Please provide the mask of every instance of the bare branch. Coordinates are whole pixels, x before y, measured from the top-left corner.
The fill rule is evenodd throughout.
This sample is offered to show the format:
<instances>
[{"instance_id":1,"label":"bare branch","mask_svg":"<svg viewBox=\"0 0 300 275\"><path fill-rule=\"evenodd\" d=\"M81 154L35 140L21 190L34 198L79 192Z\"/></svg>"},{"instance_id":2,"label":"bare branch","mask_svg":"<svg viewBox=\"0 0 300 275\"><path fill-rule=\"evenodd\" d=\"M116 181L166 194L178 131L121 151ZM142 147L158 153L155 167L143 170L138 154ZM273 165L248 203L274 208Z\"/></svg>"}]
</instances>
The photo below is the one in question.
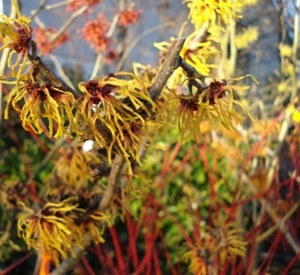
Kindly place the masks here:
<instances>
[{"instance_id":1,"label":"bare branch","mask_svg":"<svg viewBox=\"0 0 300 275\"><path fill-rule=\"evenodd\" d=\"M149 92L151 97L153 101L156 101L165 85L167 81L172 74L179 66L182 60L179 55L182 48L186 39L184 38L179 38L174 40L170 47L170 49L164 61L161 69L158 74L154 84L151 88Z\"/></svg>"},{"instance_id":2,"label":"bare branch","mask_svg":"<svg viewBox=\"0 0 300 275\"><path fill-rule=\"evenodd\" d=\"M117 155L116 156L113 163L111 172L109 177L108 182L107 188L101 201L99 208L103 212L109 207L112 200L114 196L116 186L121 174L121 171L125 162L124 157ZM67 259L62 262L59 267L57 267L50 275L61 275L66 274L66 272L74 267L77 263L84 252L81 247L75 246L73 252L74 256ZM93 240L89 234L86 234L83 239L83 247L86 247Z\"/></svg>"},{"instance_id":3,"label":"bare branch","mask_svg":"<svg viewBox=\"0 0 300 275\"><path fill-rule=\"evenodd\" d=\"M117 65L116 66L116 71L117 71L121 70L125 62L128 58L130 54L136 45L146 36L160 29L171 26L173 24L169 22L167 22L153 27L146 30L141 34L134 39L130 44L123 47L122 50L123 51L124 51L120 58Z\"/></svg>"},{"instance_id":4,"label":"bare branch","mask_svg":"<svg viewBox=\"0 0 300 275\"><path fill-rule=\"evenodd\" d=\"M206 77L200 74L194 67L190 65L184 60L182 60L180 64L180 65L185 72L187 76L187 77L192 78L198 79L202 81L203 82L204 82Z\"/></svg>"},{"instance_id":5,"label":"bare branch","mask_svg":"<svg viewBox=\"0 0 300 275\"><path fill-rule=\"evenodd\" d=\"M38 7L36 8L38 9L32 10L30 18L33 19L37 16L38 13L42 11L45 7L46 0L41 0Z\"/></svg>"},{"instance_id":6,"label":"bare branch","mask_svg":"<svg viewBox=\"0 0 300 275\"><path fill-rule=\"evenodd\" d=\"M80 9L73 13L72 14L69 18L64 24L56 33L52 35L50 40L49 43L54 43L61 35L74 21L77 17L78 17L88 9L88 5L86 5L80 8Z\"/></svg>"},{"instance_id":7,"label":"bare branch","mask_svg":"<svg viewBox=\"0 0 300 275\"><path fill-rule=\"evenodd\" d=\"M111 172L109 176L107 188L106 189L103 197L100 203L100 210L103 212L108 208L112 200L115 193L117 182L120 177L122 168L123 168L125 161L124 157L119 155L116 155L116 156L113 163Z\"/></svg>"},{"instance_id":8,"label":"bare branch","mask_svg":"<svg viewBox=\"0 0 300 275\"><path fill-rule=\"evenodd\" d=\"M41 74L46 76L50 79L52 84L58 88L62 90L70 92L76 97L78 96L77 92L66 84L58 77L48 68L37 54L37 48L36 43L32 40L31 39L31 44L32 54L27 53L28 58L34 67L38 69L38 70Z\"/></svg>"},{"instance_id":9,"label":"bare branch","mask_svg":"<svg viewBox=\"0 0 300 275\"><path fill-rule=\"evenodd\" d=\"M261 242L270 236L277 230L278 230L280 223L274 223L276 224L264 232L259 236L256 238L256 242L259 243ZM300 201L297 201L287 213L281 220L281 223L285 223L296 211L299 207L300 205Z\"/></svg>"},{"instance_id":10,"label":"bare branch","mask_svg":"<svg viewBox=\"0 0 300 275\"><path fill-rule=\"evenodd\" d=\"M182 60L179 55L185 41L185 38L180 38L175 40L174 40L167 55L160 71L159 72L154 84L149 92L151 97L154 101L158 98L168 79L175 70L179 67ZM110 175L109 175L107 188L101 201L99 207L99 209L103 212L108 209L114 196L117 183L121 175L122 169L125 163L124 157L116 154L112 167ZM65 260L53 271L52 270L51 275L61 275L66 274L67 271L71 269L76 265L84 251L77 246L75 246L73 253L73 257ZM93 240L87 233L84 237L84 242L83 247L85 247Z\"/></svg>"},{"instance_id":11,"label":"bare branch","mask_svg":"<svg viewBox=\"0 0 300 275\"><path fill-rule=\"evenodd\" d=\"M52 275L63 275L67 273L67 271L68 271L75 267L76 263L77 264L81 257L84 252L81 247L75 246L73 251L73 255L75 256L69 258L65 260L55 269L49 274ZM83 238L83 246L86 247L90 243L92 239L90 235L85 235Z\"/></svg>"},{"instance_id":12,"label":"bare branch","mask_svg":"<svg viewBox=\"0 0 300 275\"><path fill-rule=\"evenodd\" d=\"M298 242L294 237L285 221L286 221L285 218L280 218L274 210L269 201L263 198L260 198L259 201L273 221L284 236L290 246L296 255L300 253L300 247ZM247 175L243 174L243 178L248 185L251 189L254 194L257 194L258 192L256 187L251 181L248 177ZM297 208L298 204L297 202L295 207Z\"/></svg>"}]
</instances>

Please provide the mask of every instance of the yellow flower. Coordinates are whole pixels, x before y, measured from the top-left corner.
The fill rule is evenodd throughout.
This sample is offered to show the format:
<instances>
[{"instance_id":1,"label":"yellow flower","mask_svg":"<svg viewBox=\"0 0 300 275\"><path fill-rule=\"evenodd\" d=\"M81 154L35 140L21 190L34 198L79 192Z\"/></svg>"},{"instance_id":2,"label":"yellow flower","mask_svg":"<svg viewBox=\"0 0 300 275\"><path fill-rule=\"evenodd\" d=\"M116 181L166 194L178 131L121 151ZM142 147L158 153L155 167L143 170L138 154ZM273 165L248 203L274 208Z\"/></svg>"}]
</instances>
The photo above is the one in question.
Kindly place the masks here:
<instances>
[{"instance_id":1,"label":"yellow flower","mask_svg":"<svg viewBox=\"0 0 300 275\"><path fill-rule=\"evenodd\" d=\"M218 245L218 240L210 230L206 230L205 232L201 233L201 239L194 244L186 244L191 249L182 256L185 261L190 261L189 270L194 274L204 275L209 274L217 274L217 268L214 264L215 257L219 256L214 252Z\"/></svg>"},{"instance_id":2,"label":"yellow flower","mask_svg":"<svg viewBox=\"0 0 300 275\"><path fill-rule=\"evenodd\" d=\"M79 99L81 107L79 111L83 119L93 133L96 141L100 147L107 147L108 140L97 127L97 123L101 122L108 130L111 137L108 153L108 160L110 164L113 151L116 151L124 156L128 162L130 157L137 158L136 149L141 140L139 136L145 126L147 118L151 117L152 113L151 109L155 107L155 103L151 99L147 89L141 80L136 75L129 73L122 72L102 78L96 78L87 82L81 82L78 87L83 93L83 97ZM78 122L80 121L80 117L77 112ZM79 136L81 134L79 128Z\"/></svg>"},{"instance_id":3,"label":"yellow flower","mask_svg":"<svg viewBox=\"0 0 300 275\"><path fill-rule=\"evenodd\" d=\"M25 210L25 213L21 213L18 220L18 234L23 237L29 248L33 248L37 250L41 248L43 250L49 255L54 253L50 251L54 251L57 258L53 259L54 263L58 261L58 257L66 258L71 251L75 240L80 247L81 245L80 241L83 233L76 224L74 219L73 212L79 211L77 204L73 205L71 199L67 199L60 203L48 203L40 210L34 211L24 206Z\"/></svg>"},{"instance_id":4,"label":"yellow flower","mask_svg":"<svg viewBox=\"0 0 300 275\"><path fill-rule=\"evenodd\" d=\"M202 117L198 115L197 111L199 107L199 95L188 96L180 95L175 95L169 100L167 109L170 110L169 115L169 120L177 120L178 127L180 135L182 140L187 140L199 134L201 130L200 127L201 119Z\"/></svg>"},{"instance_id":5,"label":"yellow flower","mask_svg":"<svg viewBox=\"0 0 300 275\"><path fill-rule=\"evenodd\" d=\"M144 65L140 63L133 63L133 72L138 78L142 80L147 89L150 89L154 83L156 77L158 73L157 68L154 68L149 65Z\"/></svg>"},{"instance_id":6,"label":"yellow flower","mask_svg":"<svg viewBox=\"0 0 300 275\"><path fill-rule=\"evenodd\" d=\"M85 217L80 226L84 232L89 232L89 233L92 237L93 241L97 243L101 243L105 242L104 238L103 237L104 231L107 225L110 226L112 225L109 217L102 212L97 210L94 210L87 214L85 214Z\"/></svg>"},{"instance_id":7,"label":"yellow flower","mask_svg":"<svg viewBox=\"0 0 300 275\"><path fill-rule=\"evenodd\" d=\"M199 95L199 102L200 106L197 111L202 120L207 120L212 127L218 130L222 124L226 129L234 130L236 123L241 123L244 117L234 108L236 105L243 109L244 109L243 105L239 101L234 99L233 94L234 91L243 91L248 90L251 86L242 86L228 85L226 80L219 81L213 80L209 85L205 91ZM252 118L250 114L248 112L248 116Z\"/></svg>"},{"instance_id":8,"label":"yellow flower","mask_svg":"<svg viewBox=\"0 0 300 275\"><path fill-rule=\"evenodd\" d=\"M238 50L245 48L246 48L252 43L258 40L259 35L259 31L258 27L253 27L251 26L246 29L244 29L240 32L242 33L237 34L235 40L235 44Z\"/></svg>"},{"instance_id":9,"label":"yellow flower","mask_svg":"<svg viewBox=\"0 0 300 275\"><path fill-rule=\"evenodd\" d=\"M56 138L63 136L63 135L75 130L74 118L72 112L73 107L76 101L72 93L61 90L55 87L47 77L43 76L36 81L29 77L14 87L9 96L8 103L5 112L5 118L8 119L8 108L11 101L13 108L20 112L20 117L23 127L27 130L31 129L35 132L39 134L43 132L41 118L45 118L48 120L49 136L53 136L55 123L57 126L57 130L54 136ZM17 105L17 103L22 100L23 105L21 110ZM70 125L70 129L67 128L66 116L68 118L68 122Z\"/></svg>"},{"instance_id":10,"label":"yellow flower","mask_svg":"<svg viewBox=\"0 0 300 275\"><path fill-rule=\"evenodd\" d=\"M102 162L100 160L94 151L89 151L85 152L82 148L82 143L75 142L61 147L58 152L59 156L54 166L53 170L53 174L62 180L63 184L76 189L86 187L89 181L93 179L92 175L90 174L91 170L90 166L91 164L96 165Z\"/></svg>"},{"instance_id":11,"label":"yellow flower","mask_svg":"<svg viewBox=\"0 0 300 275\"><path fill-rule=\"evenodd\" d=\"M199 29L203 23L208 22L212 24L212 25L224 23L227 24L229 23L230 19L236 19L241 17L241 8L245 5L245 1L241 0L232 1L230 0L185 0L184 3L187 3L187 6L190 10L189 16L196 29Z\"/></svg>"},{"instance_id":12,"label":"yellow flower","mask_svg":"<svg viewBox=\"0 0 300 275\"><path fill-rule=\"evenodd\" d=\"M109 154L109 162L111 162L111 152L114 150L119 154L124 156L128 166L128 173L132 175L131 161L133 158L136 162L140 164L140 148L142 144L146 146L148 142L152 140L148 133L148 129L151 123L153 124L153 122L149 120L144 122L144 124L140 121L131 122L128 128L124 126L121 131L116 134L113 139L110 145L108 150Z\"/></svg>"},{"instance_id":13,"label":"yellow flower","mask_svg":"<svg viewBox=\"0 0 300 275\"><path fill-rule=\"evenodd\" d=\"M201 238L193 244L187 244L190 249L183 255L183 259L190 262L189 269L192 273L197 274L218 274L220 269L225 265L226 261L230 262L237 256L241 257L245 257L246 253L247 242L243 241L243 229L235 227L233 223L229 223L219 228L212 228L206 227L202 233L201 231Z\"/></svg>"},{"instance_id":14,"label":"yellow flower","mask_svg":"<svg viewBox=\"0 0 300 275\"><path fill-rule=\"evenodd\" d=\"M22 57L26 56L30 48L31 36L32 30L29 25L30 23L30 19L26 17L21 15L18 5L16 0L12 0L12 3L16 11L17 15L17 19L10 18L3 14L0 15L0 40L2 45L0 48L0 53L3 49L8 48L12 49L8 61L8 66L14 70L15 66L19 64ZM22 72L26 64L27 60L25 57L24 60L20 67L20 70L17 74L20 74L21 70ZM18 57L15 63L12 66L12 58L15 53L17 53Z\"/></svg>"},{"instance_id":15,"label":"yellow flower","mask_svg":"<svg viewBox=\"0 0 300 275\"><path fill-rule=\"evenodd\" d=\"M245 110L243 106L239 101L234 99L233 95L234 91L243 91L249 89L249 86L244 86L228 85L226 80L219 81L214 80L206 87L202 87L193 95L176 95L169 99L167 108L170 110L170 118L175 117L181 136L182 140L188 140L201 133L200 123L207 122L211 128L218 130L223 128L232 130L235 129L235 125L242 122L244 118L235 107ZM252 119L251 115L246 112L251 119Z\"/></svg>"},{"instance_id":16,"label":"yellow flower","mask_svg":"<svg viewBox=\"0 0 300 275\"><path fill-rule=\"evenodd\" d=\"M218 274L216 270L205 258L206 251L195 248L192 248L191 250L187 252L183 255L183 259L190 262L188 269L192 274L202 275L206 275L210 274L214 275ZM203 254L200 253L203 253L204 258L199 257Z\"/></svg>"},{"instance_id":17,"label":"yellow flower","mask_svg":"<svg viewBox=\"0 0 300 275\"><path fill-rule=\"evenodd\" d=\"M244 258L246 255L247 247L247 243L244 239L243 235L244 231L242 228L234 228L234 225L230 224L224 226L224 228L221 228L220 231L221 239L218 245L218 249L220 254L220 261L221 265L225 265L225 261L231 261L237 256Z\"/></svg>"}]
</instances>

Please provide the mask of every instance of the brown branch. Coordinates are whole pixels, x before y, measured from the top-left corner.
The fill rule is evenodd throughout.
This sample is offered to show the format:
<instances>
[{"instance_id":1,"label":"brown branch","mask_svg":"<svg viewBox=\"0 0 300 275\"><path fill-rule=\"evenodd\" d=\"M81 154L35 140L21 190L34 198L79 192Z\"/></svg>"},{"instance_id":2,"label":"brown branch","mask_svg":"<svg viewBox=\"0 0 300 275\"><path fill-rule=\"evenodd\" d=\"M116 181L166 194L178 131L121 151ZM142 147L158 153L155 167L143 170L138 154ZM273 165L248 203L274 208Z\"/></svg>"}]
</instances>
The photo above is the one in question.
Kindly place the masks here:
<instances>
[{"instance_id":1,"label":"brown branch","mask_svg":"<svg viewBox=\"0 0 300 275\"><path fill-rule=\"evenodd\" d=\"M190 65L184 60L182 60L180 64L180 67L184 70L186 75L188 79L188 87L190 95L193 95L193 87L196 87L197 89L197 94L199 94L203 92L207 87L207 85L203 84L197 81L199 80L203 83L204 83L206 77L200 74L194 67Z\"/></svg>"},{"instance_id":2,"label":"brown branch","mask_svg":"<svg viewBox=\"0 0 300 275\"><path fill-rule=\"evenodd\" d=\"M113 163L110 175L109 175L107 187L103 196L101 200L99 208L103 212L108 208L113 198L118 180L120 177L122 168L123 168L125 161L124 157L119 155L116 155L116 156Z\"/></svg>"},{"instance_id":3,"label":"brown branch","mask_svg":"<svg viewBox=\"0 0 300 275\"><path fill-rule=\"evenodd\" d=\"M31 46L32 54L28 53L27 55L29 60L32 64L33 66L38 72L40 74L48 77L52 84L58 88L64 91L70 92L76 97L78 97L78 93L66 84L58 77L48 68L37 54L37 47L36 43L32 40L31 41Z\"/></svg>"},{"instance_id":4,"label":"brown branch","mask_svg":"<svg viewBox=\"0 0 300 275\"><path fill-rule=\"evenodd\" d=\"M179 55L182 48L186 39L184 38L179 38L174 40L170 47L170 49L166 57L154 83L149 92L150 96L153 101L156 101L163 89L167 81L172 74L180 65L182 60L180 56Z\"/></svg>"},{"instance_id":5,"label":"brown branch","mask_svg":"<svg viewBox=\"0 0 300 275\"><path fill-rule=\"evenodd\" d=\"M156 101L170 76L180 65L181 61L182 61L179 55L185 41L185 38L181 38L174 40L167 55L160 71L159 72L154 84L149 92L152 99ZM125 162L124 157L117 154L113 163L111 172L108 179L108 183L107 188L100 203L99 208L103 212L108 209L113 198L115 193L115 189L118 181L121 175L121 171ZM73 253L73 257L65 260L54 270L51 273L51 275L61 275L66 274L66 272L74 267L80 259L84 251L77 246L74 247ZM84 242L83 247L86 247L92 240L90 235L86 234L84 237Z\"/></svg>"},{"instance_id":6,"label":"brown branch","mask_svg":"<svg viewBox=\"0 0 300 275\"><path fill-rule=\"evenodd\" d=\"M64 260L61 264L50 273L50 275L63 275L67 273L67 271L68 271L75 267L76 263L77 264L81 257L84 252L84 250L78 246L76 245L73 250L73 254L74 256ZM87 234L83 237L83 244L81 244L85 247L89 245L92 240L91 236Z\"/></svg>"},{"instance_id":7,"label":"brown branch","mask_svg":"<svg viewBox=\"0 0 300 275\"><path fill-rule=\"evenodd\" d=\"M180 68L181 66L182 68L185 72L188 78L198 79L202 81L203 82L204 82L206 77L200 74L194 67L190 65L184 60L182 60L180 64Z\"/></svg>"},{"instance_id":8,"label":"brown branch","mask_svg":"<svg viewBox=\"0 0 300 275\"><path fill-rule=\"evenodd\" d=\"M115 193L116 186L121 174L121 171L125 162L125 160L123 156L116 155L113 163L111 172L109 176L108 183L107 187L104 194L99 206L99 209L103 212L109 207ZM61 275L66 274L67 271L71 269L77 264L81 257L84 252L84 250L76 245L73 250L74 257L71 257L63 261L55 270L51 272L51 275ZM92 238L89 234L85 234L83 238L83 247L89 245L92 240Z\"/></svg>"}]
</instances>

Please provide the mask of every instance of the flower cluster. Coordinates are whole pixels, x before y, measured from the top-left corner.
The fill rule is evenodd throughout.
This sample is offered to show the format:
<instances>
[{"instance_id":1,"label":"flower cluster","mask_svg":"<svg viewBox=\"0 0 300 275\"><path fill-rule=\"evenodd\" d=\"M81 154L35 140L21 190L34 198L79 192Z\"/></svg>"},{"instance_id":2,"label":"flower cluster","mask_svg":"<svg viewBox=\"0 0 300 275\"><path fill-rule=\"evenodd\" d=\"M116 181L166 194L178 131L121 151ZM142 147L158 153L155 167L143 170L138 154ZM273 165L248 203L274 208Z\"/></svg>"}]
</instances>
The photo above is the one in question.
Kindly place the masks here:
<instances>
[{"instance_id":1,"label":"flower cluster","mask_svg":"<svg viewBox=\"0 0 300 275\"><path fill-rule=\"evenodd\" d=\"M209 274L218 274L220 269L223 267L226 261L232 262L237 256L244 258L246 254L247 241L246 243L242 235L244 229L236 228L232 227L232 225L227 225L222 228L217 229L207 228L204 233L201 234L201 239L194 244L186 244L189 246L190 250L183 255L183 257L186 261L190 261L189 270L194 274L204 275Z\"/></svg>"},{"instance_id":2,"label":"flower cluster","mask_svg":"<svg viewBox=\"0 0 300 275\"><path fill-rule=\"evenodd\" d=\"M74 240L79 241L82 237L82 233L78 228L74 220L74 211L78 211L77 206L67 201L56 204L48 202L40 211L34 211L25 207L25 213L20 214L18 222L18 235L23 237L29 248L33 248L37 250L40 249L50 252L46 254L50 254L53 250L57 252L59 256L65 258L68 256L68 252L72 251ZM53 259L55 263L58 263L58 259Z\"/></svg>"},{"instance_id":3,"label":"flower cluster","mask_svg":"<svg viewBox=\"0 0 300 275\"><path fill-rule=\"evenodd\" d=\"M156 106L149 96L148 90L140 79L131 73L119 72L120 73L108 75L107 77L98 77L88 82L80 82L79 87L84 96L80 99L80 114L88 126L94 137L92 139L96 140L100 147L108 147L108 162L111 163L112 153L114 151L124 156L127 161L132 157L137 160L138 158L138 144L143 143L143 139L146 135L145 130L147 118L151 117L151 109ZM107 138L96 124L103 125L109 132L111 145L107 145Z\"/></svg>"},{"instance_id":4,"label":"flower cluster","mask_svg":"<svg viewBox=\"0 0 300 275\"><path fill-rule=\"evenodd\" d=\"M33 248L37 250L41 249L43 253L49 256L54 264L58 265L61 258L65 258L72 254L73 248L75 244L83 248L83 238L85 233L89 232L95 242L105 242L102 236L106 226L111 224L109 218L104 213L100 212L94 208L92 209L86 208L87 204L87 200L82 197L70 197L58 203L53 203L49 202L45 204L43 208L37 211L32 210L23 205L24 211L19 215L18 224L18 234L23 237L29 248Z\"/></svg>"},{"instance_id":5,"label":"flower cluster","mask_svg":"<svg viewBox=\"0 0 300 275\"><path fill-rule=\"evenodd\" d=\"M97 52L104 52L110 47L111 41L107 36L107 33L109 25L108 21L102 13L100 13L95 21L89 21L84 27L81 31L82 36L85 41Z\"/></svg>"},{"instance_id":6,"label":"flower cluster","mask_svg":"<svg viewBox=\"0 0 300 275\"><path fill-rule=\"evenodd\" d=\"M40 52L42 55L46 55L51 53L57 48L63 44L69 39L69 35L66 33L61 34L58 38L58 39L53 42L48 40L50 36L55 33L55 28L43 28L45 29L39 28L35 28L35 32L36 42Z\"/></svg>"},{"instance_id":7,"label":"flower cluster","mask_svg":"<svg viewBox=\"0 0 300 275\"><path fill-rule=\"evenodd\" d=\"M43 132L42 126L43 122L40 118L44 118L48 120L48 127L50 131L49 136L53 136L54 131L54 127L58 126L54 137L57 138L69 133L67 126L66 116L70 124L70 128L74 130L74 118L72 112L73 107L75 103L75 99L72 93L60 89L56 87L47 76L40 76L35 80L32 75L27 77L17 85L13 89L9 95L8 102L5 112L5 118L8 119L8 109L11 102L14 109L20 112L20 117L24 129L29 130L31 129L38 134ZM22 109L16 104L21 101L22 103Z\"/></svg>"},{"instance_id":8,"label":"flower cluster","mask_svg":"<svg viewBox=\"0 0 300 275\"><path fill-rule=\"evenodd\" d=\"M175 117L177 121L182 140L187 140L201 133L201 123L204 122L208 123L209 127L220 131L223 128L232 130L235 129L235 125L242 122L243 117L236 108L245 109L239 101L234 99L234 91L243 91L249 89L249 86L244 86L228 85L226 80L219 81L213 80L207 87L200 86L194 95L187 95L181 94L173 96L169 101L170 118ZM251 119L252 117L248 114Z\"/></svg>"},{"instance_id":9,"label":"flower cluster","mask_svg":"<svg viewBox=\"0 0 300 275\"><path fill-rule=\"evenodd\" d=\"M31 37L32 30L30 26L30 19L22 15L21 14L16 0L12 0L12 3L17 13L17 19L10 18L3 14L0 14L0 43L2 44L0 48L0 53L3 49L8 48L12 50L9 57L8 62L8 67L12 68L13 75L19 75L24 69L26 65L27 60L25 57L22 64L21 59L26 56L30 49ZM15 64L12 64L12 58L15 53L19 54L17 60L16 58ZM17 73L14 71L15 67L20 64L20 67Z\"/></svg>"},{"instance_id":10,"label":"flower cluster","mask_svg":"<svg viewBox=\"0 0 300 275\"><path fill-rule=\"evenodd\" d=\"M223 22L227 25L231 19L235 19L241 17L241 8L245 5L245 1L241 0L234 1L228 0L184 0L190 10L189 16L196 29L199 29L203 23L208 22L213 25L217 23L219 24Z\"/></svg>"},{"instance_id":11,"label":"flower cluster","mask_svg":"<svg viewBox=\"0 0 300 275\"><path fill-rule=\"evenodd\" d=\"M73 1L75 0L69 0L70 3L67 6L67 11L71 11L72 12L76 11L82 7L87 5L89 7L95 6L94 5L102 2L102 0L79 0Z\"/></svg>"},{"instance_id":12,"label":"flower cluster","mask_svg":"<svg viewBox=\"0 0 300 275\"><path fill-rule=\"evenodd\" d=\"M136 23L139 20L141 12L140 10L135 10L127 8L118 12L119 17L118 21L118 25L125 28L132 24Z\"/></svg>"},{"instance_id":13,"label":"flower cluster","mask_svg":"<svg viewBox=\"0 0 300 275\"><path fill-rule=\"evenodd\" d=\"M89 151L85 152L82 148L82 143L76 142L76 141L61 147L58 151L59 156L54 166L52 174L58 179L61 180L65 188L68 186L69 187L77 189L86 187L89 181L92 181L94 175L91 168L101 164L99 157L93 151Z\"/></svg>"},{"instance_id":14,"label":"flower cluster","mask_svg":"<svg viewBox=\"0 0 300 275\"><path fill-rule=\"evenodd\" d=\"M0 201L9 209L14 208L16 207L18 202L21 201L28 203L30 203L30 201L31 197L27 195L30 193L30 185L23 182L19 180L11 180L8 179L3 181L5 182L1 182L0 193Z\"/></svg>"}]
</instances>

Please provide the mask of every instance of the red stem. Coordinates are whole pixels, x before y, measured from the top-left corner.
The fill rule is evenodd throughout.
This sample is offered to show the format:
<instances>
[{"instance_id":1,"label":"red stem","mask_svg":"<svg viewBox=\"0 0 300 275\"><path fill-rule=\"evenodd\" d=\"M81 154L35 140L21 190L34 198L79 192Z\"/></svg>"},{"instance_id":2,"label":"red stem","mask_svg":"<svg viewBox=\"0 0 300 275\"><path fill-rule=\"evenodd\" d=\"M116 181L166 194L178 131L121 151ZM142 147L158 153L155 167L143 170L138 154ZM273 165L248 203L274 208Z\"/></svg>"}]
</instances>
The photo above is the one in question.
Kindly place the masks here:
<instances>
[{"instance_id":1,"label":"red stem","mask_svg":"<svg viewBox=\"0 0 300 275\"><path fill-rule=\"evenodd\" d=\"M163 161L161 174L163 178L170 170L170 168L175 159L178 154L181 147L181 143L182 142L178 141L171 153L169 159L167 159L168 155L167 153L171 150L167 149L165 152Z\"/></svg>"},{"instance_id":2,"label":"red stem","mask_svg":"<svg viewBox=\"0 0 300 275\"><path fill-rule=\"evenodd\" d=\"M142 226L145 221L145 219L144 221L146 215L145 210L148 209L153 202L154 197L152 193L151 195L149 195L148 199L145 204L144 207L144 213L143 213L138 221L138 222L135 228L134 234L134 238L136 241L138 237Z\"/></svg>"},{"instance_id":3,"label":"red stem","mask_svg":"<svg viewBox=\"0 0 300 275\"><path fill-rule=\"evenodd\" d=\"M29 253L17 261L12 264L8 267L0 272L0 275L5 275L10 273L8 272L10 272L18 266L28 259L35 253L31 252Z\"/></svg>"},{"instance_id":4,"label":"red stem","mask_svg":"<svg viewBox=\"0 0 300 275\"><path fill-rule=\"evenodd\" d=\"M126 267L124 262L122 253L118 237L117 233L114 227L112 226L108 229L110 229L111 237L112 235L112 240L114 245L114 249L116 253L117 262L118 264L119 270L121 274L125 274L126 272Z\"/></svg>"},{"instance_id":5,"label":"red stem","mask_svg":"<svg viewBox=\"0 0 300 275\"><path fill-rule=\"evenodd\" d=\"M189 162L191 163L191 155L195 152L195 148L197 147L196 143L193 147L192 145L191 147L187 152L184 157L181 161L180 163L175 170L170 173L171 171L170 167L166 167L170 169L167 171L165 171L166 175L169 171L170 174L169 175L168 182L172 182L175 177L182 171L188 161ZM162 184L162 187L165 188L165 184Z\"/></svg>"},{"instance_id":6,"label":"red stem","mask_svg":"<svg viewBox=\"0 0 300 275\"><path fill-rule=\"evenodd\" d=\"M269 267L271 262L272 262L274 255L275 252L278 245L279 241L281 237L281 232L279 231L277 231L276 237L274 239L268 253L270 255L263 260L260 267L258 270L265 266L265 267Z\"/></svg>"},{"instance_id":7,"label":"red stem","mask_svg":"<svg viewBox=\"0 0 300 275\"><path fill-rule=\"evenodd\" d=\"M239 174L233 196L233 202L231 203L234 203L240 199L236 197L239 192L240 190L240 185L242 177L243 173L244 174L247 167L247 166L252 159L255 155L262 143L265 139L270 131L273 129L277 122L279 122L286 112L286 110L285 110L279 114L273 121L272 123L261 136L260 140L253 146L253 148L246 159L245 160Z\"/></svg>"},{"instance_id":8,"label":"red stem","mask_svg":"<svg viewBox=\"0 0 300 275\"><path fill-rule=\"evenodd\" d=\"M156 247L154 245L153 253L154 269L154 274L161 275L162 273L160 265L159 257L158 252Z\"/></svg>"},{"instance_id":9,"label":"red stem","mask_svg":"<svg viewBox=\"0 0 300 275\"><path fill-rule=\"evenodd\" d=\"M290 262L287 267L286 267L282 273L283 274L288 274L288 272L292 267L298 260L300 255L300 253L297 253L294 257Z\"/></svg>"},{"instance_id":10,"label":"red stem","mask_svg":"<svg viewBox=\"0 0 300 275\"><path fill-rule=\"evenodd\" d=\"M178 275L178 273L171 260L170 254L167 248L167 246L164 239L163 233L160 231L159 233L161 243L162 241L163 248L166 258L168 264L169 264L172 274L173 275Z\"/></svg>"},{"instance_id":11,"label":"red stem","mask_svg":"<svg viewBox=\"0 0 300 275\"><path fill-rule=\"evenodd\" d=\"M110 269L110 271L113 273L111 274L117 275L119 274L117 269L114 264L114 263L111 257L105 248L103 244L98 244L97 246L96 244L96 249L98 258L100 263L104 266L107 264ZM103 249L100 248L102 247Z\"/></svg>"},{"instance_id":12,"label":"red stem","mask_svg":"<svg viewBox=\"0 0 300 275\"><path fill-rule=\"evenodd\" d=\"M215 187L216 180L215 177L212 177L210 172L211 170L209 167L209 163L207 158L205 150L205 146L201 145L199 145L199 151L201 159L203 163L204 168L207 174L211 189L211 196L212 200L211 205L214 206L214 213L211 213L212 218L213 216L215 217L215 221L217 222L219 217L219 209L217 201L217 197Z\"/></svg>"},{"instance_id":13,"label":"red stem","mask_svg":"<svg viewBox=\"0 0 300 275\"><path fill-rule=\"evenodd\" d=\"M126 214L126 223L128 232L129 246L130 256L132 256L134 270L137 270L139 261L136 247L136 241L134 237L134 233L133 222L131 219L130 215L127 211Z\"/></svg>"},{"instance_id":14,"label":"red stem","mask_svg":"<svg viewBox=\"0 0 300 275\"><path fill-rule=\"evenodd\" d=\"M92 268L87 260L85 256L84 255L81 259L82 262L85 268L86 273L84 274L91 275L96 275Z\"/></svg>"}]
</instances>

